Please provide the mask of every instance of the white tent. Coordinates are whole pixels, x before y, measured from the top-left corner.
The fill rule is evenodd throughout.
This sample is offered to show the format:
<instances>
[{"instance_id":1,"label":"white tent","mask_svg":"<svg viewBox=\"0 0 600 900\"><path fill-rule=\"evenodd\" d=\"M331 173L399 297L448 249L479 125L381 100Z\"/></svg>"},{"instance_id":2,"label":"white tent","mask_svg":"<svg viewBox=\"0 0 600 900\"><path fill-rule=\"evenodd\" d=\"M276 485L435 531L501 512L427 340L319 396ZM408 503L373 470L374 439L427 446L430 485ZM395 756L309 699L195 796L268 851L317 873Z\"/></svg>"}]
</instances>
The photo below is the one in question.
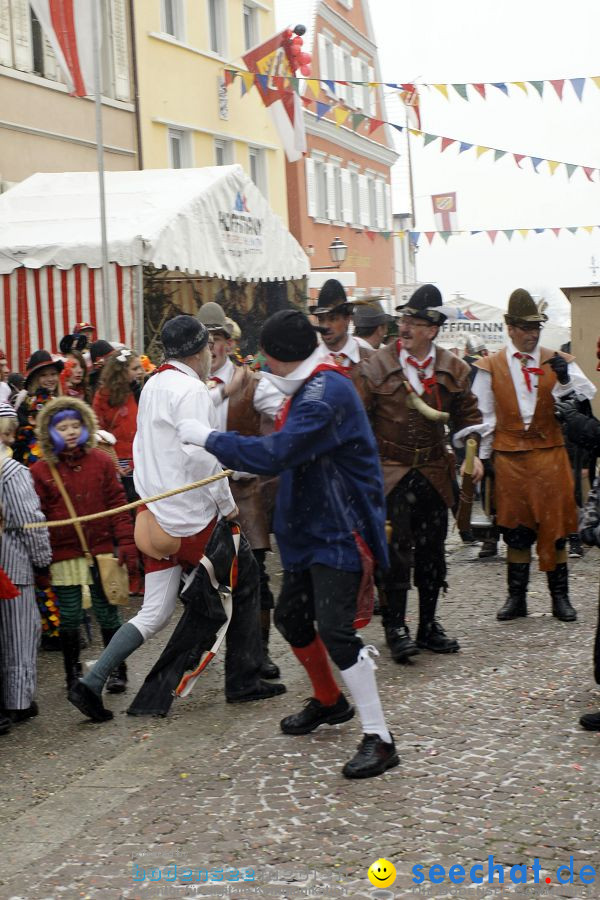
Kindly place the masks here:
<instances>
[{"instance_id":1,"label":"white tent","mask_svg":"<svg viewBox=\"0 0 600 900\"><path fill-rule=\"evenodd\" d=\"M489 351L499 350L505 345L508 334L504 318L505 310L500 308L461 297L445 301L445 306L454 307L457 311L457 317L448 319L441 328L436 342L446 348L455 348L464 349L467 341L470 337L482 339ZM570 340L570 329L548 321L544 326L541 338L541 344L555 350Z\"/></svg>"},{"instance_id":2,"label":"white tent","mask_svg":"<svg viewBox=\"0 0 600 900\"><path fill-rule=\"evenodd\" d=\"M0 197L0 303L4 303L4 317L0 316L0 346L5 347L12 365L22 367L29 351L42 347L55 351L59 339L76 321L93 320L101 336L139 345L142 319L142 268L145 264L202 276L251 281L278 281L307 277L310 266L306 254L240 166L115 172L105 173L108 247L111 276L111 323L103 322L98 178L96 172L35 174Z\"/></svg>"}]
</instances>

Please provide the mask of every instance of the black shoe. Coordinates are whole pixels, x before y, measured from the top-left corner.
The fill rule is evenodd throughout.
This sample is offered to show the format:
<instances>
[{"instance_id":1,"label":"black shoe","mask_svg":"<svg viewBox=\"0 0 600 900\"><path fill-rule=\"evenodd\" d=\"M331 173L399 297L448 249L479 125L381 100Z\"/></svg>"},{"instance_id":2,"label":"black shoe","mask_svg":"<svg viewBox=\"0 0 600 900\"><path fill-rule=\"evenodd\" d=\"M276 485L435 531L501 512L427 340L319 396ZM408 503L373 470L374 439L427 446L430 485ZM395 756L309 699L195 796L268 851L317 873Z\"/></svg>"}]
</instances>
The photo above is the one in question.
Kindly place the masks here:
<instances>
[{"instance_id":1,"label":"black shoe","mask_svg":"<svg viewBox=\"0 0 600 900\"><path fill-rule=\"evenodd\" d=\"M410 636L409 629L405 624L401 626L395 627L389 626L385 628L385 638L392 655L392 659L398 663L405 662L411 657L419 654L420 651Z\"/></svg>"},{"instance_id":2,"label":"black shoe","mask_svg":"<svg viewBox=\"0 0 600 900\"><path fill-rule=\"evenodd\" d=\"M561 621L566 622L573 622L577 620L577 612L571 604L568 596L558 596L552 599L552 615Z\"/></svg>"},{"instance_id":3,"label":"black shoe","mask_svg":"<svg viewBox=\"0 0 600 900\"><path fill-rule=\"evenodd\" d=\"M285 685L280 683L272 684L259 680L253 688L245 692L226 696L227 703L239 703L255 701L266 699L285 693L287 689Z\"/></svg>"},{"instance_id":4,"label":"black shoe","mask_svg":"<svg viewBox=\"0 0 600 900\"><path fill-rule=\"evenodd\" d=\"M569 552L568 554L569 558L582 558L584 554L583 547L581 540L578 533L574 533L568 537L569 548Z\"/></svg>"},{"instance_id":5,"label":"black shoe","mask_svg":"<svg viewBox=\"0 0 600 900\"><path fill-rule=\"evenodd\" d=\"M309 698L301 712L288 716L281 720L280 725L281 729L284 733L297 735L310 733L323 724L335 725L345 722L354 717L355 710L348 702L345 695L341 693L335 704L326 706L315 698Z\"/></svg>"},{"instance_id":6,"label":"black shoe","mask_svg":"<svg viewBox=\"0 0 600 900\"><path fill-rule=\"evenodd\" d=\"M127 675L127 666L125 662L123 662L111 672L107 680L106 687L107 692L113 694L117 694L125 692L128 680Z\"/></svg>"},{"instance_id":7,"label":"black shoe","mask_svg":"<svg viewBox=\"0 0 600 900\"><path fill-rule=\"evenodd\" d=\"M579 721L581 726L586 730L591 731L600 731L600 712L592 713L586 714L581 717Z\"/></svg>"},{"instance_id":8,"label":"black shoe","mask_svg":"<svg viewBox=\"0 0 600 900\"><path fill-rule=\"evenodd\" d=\"M444 654L457 652L460 648L459 643L454 639L448 638L441 624L436 620L426 625L419 625L416 638L417 646L438 653Z\"/></svg>"},{"instance_id":9,"label":"black shoe","mask_svg":"<svg viewBox=\"0 0 600 900\"><path fill-rule=\"evenodd\" d=\"M527 606L526 601L520 597L509 596L502 607L497 613L496 617L498 621L507 621L527 616Z\"/></svg>"},{"instance_id":10,"label":"black shoe","mask_svg":"<svg viewBox=\"0 0 600 900\"><path fill-rule=\"evenodd\" d=\"M0 735L6 734L10 732L12 724L9 718L0 713Z\"/></svg>"},{"instance_id":11,"label":"black shoe","mask_svg":"<svg viewBox=\"0 0 600 900\"><path fill-rule=\"evenodd\" d=\"M28 708L24 709L6 709L6 716L14 723L22 722L28 719L36 717L39 713L39 708L37 703L34 699Z\"/></svg>"},{"instance_id":12,"label":"black shoe","mask_svg":"<svg viewBox=\"0 0 600 900\"><path fill-rule=\"evenodd\" d=\"M498 545L496 539L490 539L483 542L481 550L479 551L478 558L487 558L495 556L498 554Z\"/></svg>"},{"instance_id":13,"label":"black shoe","mask_svg":"<svg viewBox=\"0 0 600 900\"><path fill-rule=\"evenodd\" d=\"M263 648L263 655L259 673L262 678L269 679L276 679L280 678L280 669L271 659L266 648Z\"/></svg>"},{"instance_id":14,"label":"black shoe","mask_svg":"<svg viewBox=\"0 0 600 900\"><path fill-rule=\"evenodd\" d=\"M58 634L54 635L49 635L44 633L41 638L41 642L40 644L41 650L48 651L52 652L61 651L61 643L60 638Z\"/></svg>"},{"instance_id":15,"label":"black shoe","mask_svg":"<svg viewBox=\"0 0 600 900\"><path fill-rule=\"evenodd\" d=\"M355 756L344 765L341 773L347 778L352 779L367 778L383 774L386 770L399 765L399 758L397 754L393 737L391 743L386 743L376 734L365 734Z\"/></svg>"},{"instance_id":16,"label":"black shoe","mask_svg":"<svg viewBox=\"0 0 600 900\"><path fill-rule=\"evenodd\" d=\"M459 532L462 542L468 544L476 543L477 540L474 534L470 529L465 531L461 531Z\"/></svg>"},{"instance_id":17,"label":"black shoe","mask_svg":"<svg viewBox=\"0 0 600 900\"><path fill-rule=\"evenodd\" d=\"M68 700L87 717L94 722L103 722L113 719L113 713L104 707L101 697L96 694L81 681L79 681L68 691Z\"/></svg>"},{"instance_id":18,"label":"black shoe","mask_svg":"<svg viewBox=\"0 0 600 900\"><path fill-rule=\"evenodd\" d=\"M577 618L577 613L571 604L569 598L568 568L566 563L561 563L556 566L555 570L547 573L547 580L552 599L552 613L555 618L565 622L574 622Z\"/></svg>"}]
</instances>

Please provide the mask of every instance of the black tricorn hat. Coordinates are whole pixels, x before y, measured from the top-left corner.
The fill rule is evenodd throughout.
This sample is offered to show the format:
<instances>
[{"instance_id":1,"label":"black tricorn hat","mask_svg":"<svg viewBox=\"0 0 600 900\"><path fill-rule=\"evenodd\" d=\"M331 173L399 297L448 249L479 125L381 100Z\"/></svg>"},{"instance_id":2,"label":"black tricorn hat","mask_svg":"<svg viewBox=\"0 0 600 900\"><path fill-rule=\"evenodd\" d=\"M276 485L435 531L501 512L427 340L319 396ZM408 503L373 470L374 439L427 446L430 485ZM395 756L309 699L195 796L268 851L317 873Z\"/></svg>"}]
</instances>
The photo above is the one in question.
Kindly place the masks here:
<instances>
[{"instance_id":1,"label":"black tricorn hat","mask_svg":"<svg viewBox=\"0 0 600 900\"><path fill-rule=\"evenodd\" d=\"M34 374L42 369L52 367L56 368L58 374L61 372L64 366L63 360L55 360L48 351L42 349L34 352L30 357L27 363L25 378L25 387L28 388L30 380Z\"/></svg>"},{"instance_id":2,"label":"black tricorn hat","mask_svg":"<svg viewBox=\"0 0 600 900\"><path fill-rule=\"evenodd\" d=\"M351 310L351 305L348 301L346 293L344 288L340 281L332 278L327 280L323 285L320 291L317 304L309 307L310 314L319 315L346 310L349 314Z\"/></svg>"},{"instance_id":3,"label":"black tricorn hat","mask_svg":"<svg viewBox=\"0 0 600 900\"><path fill-rule=\"evenodd\" d=\"M446 321L447 315L442 309L443 305L442 295L438 288L432 284L426 284L420 286L413 294L407 304L396 307L396 311L401 311L404 316L422 319L432 325L441 325Z\"/></svg>"},{"instance_id":4,"label":"black tricorn hat","mask_svg":"<svg viewBox=\"0 0 600 900\"><path fill-rule=\"evenodd\" d=\"M88 339L86 333L72 333L62 337L59 344L59 349L61 353L66 355L74 350L80 352L85 349L88 344Z\"/></svg>"}]
</instances>

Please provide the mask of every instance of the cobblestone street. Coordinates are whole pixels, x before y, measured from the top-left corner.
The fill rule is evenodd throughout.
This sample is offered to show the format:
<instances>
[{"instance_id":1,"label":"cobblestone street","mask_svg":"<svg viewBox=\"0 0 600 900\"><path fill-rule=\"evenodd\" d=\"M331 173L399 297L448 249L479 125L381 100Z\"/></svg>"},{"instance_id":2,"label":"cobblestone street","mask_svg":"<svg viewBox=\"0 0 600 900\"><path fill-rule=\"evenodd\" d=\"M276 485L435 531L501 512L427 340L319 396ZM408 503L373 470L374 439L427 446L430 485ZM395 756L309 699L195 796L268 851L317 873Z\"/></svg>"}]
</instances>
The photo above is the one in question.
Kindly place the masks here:
<instances>
[{"instance_id":1,"label":"cobblestone street","mask_svg":"<svg viewBox=\"0 0 600 900\"><path fill-rule=\"evenodd\" d=\"M279 733L279 718L299 708L310 692L300 668L277 634L272 641L272 655L280 663L288 694L259 704L225 705L223 693L223 662L217 660L189 700L177 702L170 719L133 719L123 713L167 637L163 635L131 657L129 694L106 700L115 713L114 721L101 726L86 723L63 697L62 661L57 653L40 655L40 716L1 738L2 794L1 898L172 898L273 896L281 900L301 896L402 898L412 896L497 898L508 896L599 897L598 884L557 884L556 869L572 856L575 875L586 864L600 870L598 786L600 778L600 735L583 732L577 724L581 713L600 706L600 695L592 680L591 651L598 596L598 552L590 551L572 566L572 599L580 618L574 626L553 620L544 578L535 573L530 587L530 618L500 625L494 616L505 595L504 559L477 560L477 548L458 544L454 536L449 543L450 588L440 614L447 631L461 640L461 653L445 657L422 652L411 666L396 666L389 657L377 617L366 631L366 640L381 649L377 675L402 763L381 778L349 783L339 773L360 738L358 720L296 739ZM504 870L505 883L453 885L448 880L449 867L458 863L467 870L481 860L486 883L490 855ZM198 870L224 868L254 870L254 882L198 884ZM378 893L367 880L368 866L381 856L397 867L396 882ZM527 885L511 885L507 870L518 863L527 866ZM167 881L174 868L193 870L193 884ZM436 862L445 868L445 882L431 885L427 870ZM411 869L421 863L425 881L417 888ZM540 884L535 885L532 866L537 856L541 866ZM150 881L151 870L162 869L160 881ZM96 644L83 657L97 658ZM411 594L412 625L416 598Z\"/></svg>"}]
</instances>

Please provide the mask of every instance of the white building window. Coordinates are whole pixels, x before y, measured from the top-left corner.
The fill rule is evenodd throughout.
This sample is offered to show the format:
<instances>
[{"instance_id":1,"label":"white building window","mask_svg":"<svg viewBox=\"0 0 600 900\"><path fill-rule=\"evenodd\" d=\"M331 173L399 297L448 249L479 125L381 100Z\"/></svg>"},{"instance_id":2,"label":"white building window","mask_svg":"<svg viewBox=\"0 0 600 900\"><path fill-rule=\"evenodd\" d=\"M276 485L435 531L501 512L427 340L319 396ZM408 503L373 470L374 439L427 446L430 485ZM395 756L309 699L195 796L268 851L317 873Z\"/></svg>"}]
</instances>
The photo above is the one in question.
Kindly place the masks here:
<instances>
[{"instance_id":1,"label":"white building window","mask_svg":"<svg viewBox=\"0 0 600 900\"><path fill-rule=\"evenodd\" d=\"M348 10L352 10L353 8L353 0L338 0L338 3L346 9Z\"/></svg>"},{"instance_id":2,"label":"white building window","mask_svg":"<svg viewBox=\"0 0 600 900\"><path fill-rule=\"evenodd\" d=\"M208 8L210 50L215 53L221 56L226 56L226 32L225 9L225 0L207 0Z\"/></svg>"},{"instance_id":3,"label":"white building window","mask_svg":"<svg viewBox=\"0 0 600 900\"><path fill-rule=\"evenodd\" d=\"M183 41L185 37L183 4L182 0L161 0L161 7L162 28L163 32L172 36L178 40Z\"/></svg>"},{"instance_id":4,"label":"white building window","mask_svg":"<svg viewBox=\"0 0 600 900\"><path fill-rule=\"evenodd\" d=\"M245 49L247 50L255 46L259 41L259 29L258 10L251 2L243 2L243 18L244 40Z\"/></svg>"},{"instance_id":5,"label":"white building window","mask_svg":"<svg viewBox=\"0 0 600 900\"><path fill-rule=\"evenodd\" d=\"M193 165L192 153L191 133L182 129L168 128L168 135L169 165L173 169L188 168Z\"/></svg>"},{"instance_id":6,"label":"white building window","mask_svg":"<svg viewBox=\"0 0 600 900\"><path fill-rule=\"evenodd\" d=\"M321 160L315 160L315 174L316 196L316 217L319 219L327 219L327 175L325 163Z\"/></svg>"},{"instance_id":7,"label":"white building window","mask_svg":"<svg viewBox=\"0 0 600 900\"><path fill-rule=\"evenodd\" d=\"M266 153L263 148L249 147L249 173L252 180L264 196L267 197L266 157Z\"/></svg>"},{"instance_id":8,"label":"white building window","mask_svg":"<svg viewBox=\"0 0 600 900\"><path fill-rule=\"evenodd\" d=\"M369 176L368 181L369 215L369 220L368 224L372 228L377 226L377 201L376 182L373 177Z\"/></svg>"},{"instance_id":9,"label":"white building window","mask_svg":"<svg viewBox=\"0 0 600 900\"><path fill-rule=\"evenodd\" d=\"M361 226L360 199L359 174L356 170L351 170L350 175L351 183L352 216L351 221L354 226Z\"/></svg>"},{"instance_id":10,"label":"white building window","mask_svg":"<svg viewBox=\"0 0 600 900\"><path fill-rule=\"evenodd\" d=\"M336 222L341 223L343 220L343 200L342 177L340 166L336 165L333 170L334 178L334 218Z\"/></svg>"},{"instance_id":11,"label":"white building window","mask_svg":"<svg viewBox=\"0 0 600 900\"><path fill-rule=\"evenodd\" d=\"M367 60L361 57L360 62L360 81L363 82L362 89L362 98L361 109L367 114L369 113L370 103L370 96L371 90L368 85L369 77L369 66Z\"/></svg>"},{"instance_id":12,"label":"white building window","mask_svg":"<svg viewBox=\"0 0 600 900\"><path fill-rule=\"evenodd\" d=\"M233 163L233 145L232 141L221 139L216 139L214 143L215 153L215 165L220 166L229 165Z\"/></svg>"}]
</instances>

